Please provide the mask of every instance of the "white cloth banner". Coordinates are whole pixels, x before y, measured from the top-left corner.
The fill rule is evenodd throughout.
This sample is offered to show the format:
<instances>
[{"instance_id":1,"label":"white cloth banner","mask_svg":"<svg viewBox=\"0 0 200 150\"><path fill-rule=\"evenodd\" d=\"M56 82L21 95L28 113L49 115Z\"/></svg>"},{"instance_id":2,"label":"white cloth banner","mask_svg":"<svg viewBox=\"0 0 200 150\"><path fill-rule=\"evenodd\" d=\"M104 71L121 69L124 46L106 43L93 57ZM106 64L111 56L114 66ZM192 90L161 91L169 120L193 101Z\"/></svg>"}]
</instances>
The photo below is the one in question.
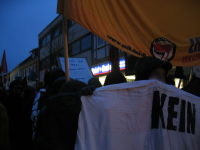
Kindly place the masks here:
<instances>
[{"instance_id":1,"label":"white cloth banner","mask_svg":"<svg viewBox=\"0 0 200 150\"><path fill-rule=\"evenodd\" d=\"M147 81L139 81L130 83L126 83L107 86L97 89L92 96L82 97L82 109L79 116L79 122L75 150L186 150L200 150L200 98L169 85L167 85L155 80L149 80Z\"/></svg>"}]
</instances>

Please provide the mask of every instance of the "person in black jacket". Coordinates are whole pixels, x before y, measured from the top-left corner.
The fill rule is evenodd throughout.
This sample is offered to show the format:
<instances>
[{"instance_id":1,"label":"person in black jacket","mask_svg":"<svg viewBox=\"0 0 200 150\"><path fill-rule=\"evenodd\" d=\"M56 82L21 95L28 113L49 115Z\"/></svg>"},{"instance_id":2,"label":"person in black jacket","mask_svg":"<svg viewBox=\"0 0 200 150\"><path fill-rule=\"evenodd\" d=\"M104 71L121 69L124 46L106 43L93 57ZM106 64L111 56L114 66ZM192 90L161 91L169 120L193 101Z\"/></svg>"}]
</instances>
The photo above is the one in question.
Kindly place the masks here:
<instances>
[{"instance_id":1,"label":"person in black jacket","mask_svg":"<svg viewBox=\"0 0 200 150\"><path fill-rule=\"evenodd\" d=\"M40 115L38 118L38 122L40 121L41 126L38 129L37 134L38 132L37 138L35 142L35 145L34 150L42 150L46 149L51 150L74 150L75 143L78 125L78 119L81 108L81 102L80 97L83 95L91 95L95 89L93 86L89 86L83 82L71 79L67 82L61 88L59 93L54 96L50 97L47 101L46 105L42 108Z\"/></svg>"},{"instance_id":2,"label":"person in black jacket","mask_svg":"<svg viewBox=\"0 0 200 150\"><path fill-rule=\"evenodd\" d=\"M113 71L107 75L106 79L105 80L104 86L109 85L123 83L127 82L127 81L123 74L120 72L116 70Z\"/></svg>"},{"instance_id":3,"label":"person in black jacket","mask_svg":"<svg viewBox=\"0 0 200 150\"><path fill-rule=\"evenodd\" d=\"M198 77L193 77L191 81L189 83L185 88L183 88L184 91L188 91L187 92L197 96L200 97L200 78Z\"/></svg>"},{"instance_id":4,"label":"person in black jacket","mask_svg":"<svg viewBox=\"0 0 200 150\"><path fill-rule=\"evenodd\" d=\"M29 104L26 100L21 97L22 89L23 91L22 83L20 80L16 80L12 82L11 83L9 87L9 95L6 99L3 104L6 108L7 110L9 121L9 132L10 146L11 150L29 150L31 147L31 136L32 138L31 131L31 123L30 116Z\"/></svg>"},{"instance_id":5,"label":"person in black jacket","mask_svg":"<svg viewBox=\"0 0 200 150\"><path fill-rule=\"evenodd\" d=\"M41 109L45 105L48 98L53 95L51 90L55 81L56 80L61 77L64 77L65 75L64 71L62 69L58 68L54 68L51 72L47 72L44 77L45 84L44 88L40 89L36 96L34 101L33 104L31 116L33 127L32 126L33 134L33 144L35 143L35 139L34 141L35 136L35 132L37 129L37 125L38 127L39 123L37 123L37 119Z\"/></svg>"}]
</instances>

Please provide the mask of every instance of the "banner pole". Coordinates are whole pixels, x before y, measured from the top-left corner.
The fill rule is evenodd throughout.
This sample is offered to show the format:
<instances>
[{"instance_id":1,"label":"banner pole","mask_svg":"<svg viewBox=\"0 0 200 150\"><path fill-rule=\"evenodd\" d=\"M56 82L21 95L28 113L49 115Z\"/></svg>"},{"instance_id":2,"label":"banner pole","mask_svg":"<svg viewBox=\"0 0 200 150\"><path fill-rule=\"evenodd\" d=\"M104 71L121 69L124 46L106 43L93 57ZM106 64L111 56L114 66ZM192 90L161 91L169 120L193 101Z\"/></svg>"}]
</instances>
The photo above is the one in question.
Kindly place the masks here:
<instances>
[{"instance_id":1,"label":"banner pole","mask_svg":"<svg viewBox=\"0 0 200 150\"><path fill-rule=\"evenodd\" d=\"M65 67L66 81L69 81L70 80L69 73L69 65L68 61L69 63L68 56L68 44L67 29L67 20L64 16L63 14L63 31L64 41L64 45L65 59Z\"/></svg>"}]
</instances>

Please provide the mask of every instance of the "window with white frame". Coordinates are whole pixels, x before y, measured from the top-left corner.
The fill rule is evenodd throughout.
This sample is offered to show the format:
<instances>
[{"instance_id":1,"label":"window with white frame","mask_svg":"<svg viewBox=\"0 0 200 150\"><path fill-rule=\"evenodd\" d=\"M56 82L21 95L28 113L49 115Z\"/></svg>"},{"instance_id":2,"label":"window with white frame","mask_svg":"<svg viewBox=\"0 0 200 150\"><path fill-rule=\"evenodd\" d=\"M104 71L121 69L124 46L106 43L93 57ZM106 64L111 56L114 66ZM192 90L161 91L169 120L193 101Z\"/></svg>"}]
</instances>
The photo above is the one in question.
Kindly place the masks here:
<instances>
[{"instance_id":1,"label":"window with white frame","mask_svg":"<svg viewBox=\"0 0 200 150\"><path fill-rule=\"evenodd\" d=\"M95 35L93 37L94 42L93 47L94 45L93 49L94 47L94 60L100 59L103 58L108 57L109 53L109 43L104 41L104 40L99 37Z\"/></svg>"},{"instance_id":2,"label":"window with white frame","mask_svg":"<svg viewBox=\"0 0 200 150\"><path fill-rule=\"evenodd\" d=\"M103 46L105 46L105 41L99 37L97 35L97 48L99 48Z\"/></svg>"},{"instance_id":3,"label":"window with white frame","mask_svg":"<svg viewBox=\"0 0 200 150\"><path fill-rule=\"evenodd\" d=\"M48 43L50 42L50 34L47 35L47 36L42 39L42 46L44 46Z\"/></svg>"},{"instance_id":4,"label":"window with white frame","mask_svg":"<svg viewBox=\"0 0 200 150\"><path fill-rule=\"evenodd\" d=\"M91 40L92 42L91 34L90 34L88 35L87 35L83 37L77 41L73 42L70 46L70 49L72 53L72 55L74 55L84 51L92 49L91 48L92 44Z\"/></svg>"}]
</instances>

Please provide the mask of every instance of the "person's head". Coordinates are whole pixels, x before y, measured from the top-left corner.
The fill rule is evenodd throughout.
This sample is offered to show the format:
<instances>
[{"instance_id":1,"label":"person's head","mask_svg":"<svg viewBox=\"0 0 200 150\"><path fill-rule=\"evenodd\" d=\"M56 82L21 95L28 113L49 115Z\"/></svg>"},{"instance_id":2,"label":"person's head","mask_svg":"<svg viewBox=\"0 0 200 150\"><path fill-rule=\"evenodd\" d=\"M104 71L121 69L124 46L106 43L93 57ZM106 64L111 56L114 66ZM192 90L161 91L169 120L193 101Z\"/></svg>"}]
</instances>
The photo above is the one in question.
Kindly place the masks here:
<instances>
[{"instance_id":1,"label":"person's head","mask_svg":"<svg viewBox=\"0 0 200 150\"><path fill-rule=\"evenodd\" d=\"M61 88L66 82L66 77L64 76L65 77L61 77L55 80L52 87L51 92L52 95L54 95L58 93L59 93L59 92Z\"/></svg>"},{"instance_id":2,"label":"person's head","mask_svg":"<svg viewBox=\"0 0 200 150\"><path fill-rule=\"evenodd\" d=\"M60 93L66 93L77 92L81 90L82 88L87 87L89 86L83 82L77 80L71 79L69 80L71 81L68 81L64 84L60 90Z\"/></svg>"},{"instance_id":3,"label":"person's head","mask_svg":"<svg viewBox=\"0 0 200 150\"><path fill-rule=\"evenodd\" d=\"M104 86L109 85L122 83L127 82L126 78L124 76L121 72L115 70L113 71L107 75L106 79L105 80Z\"/></svg>"},{"instance_id":4,"label":"person's head","mask_svg":"<svg viewBox=\"0 0 200 150\"><path fill-rule=\"evenodd\" d=\"M154 57L142 57L136 62L135 69L136 81L141 80L157 79L158 80L164 83L166 83L166 75L167 75L169 70L171 70L172 66L170 62L166 61L163 61Z\"/></svg>"},{"instance_id":5,"label":"person's head","mask_svg":"<svg viewBox=\"0 0 200 150\"><path fill-rule=\"evenodd\" d=\"M102 87L101 83L100 82L97 78L94 77L92 78L88 81L88 85L90 86L94 85L96 88L101 87Z\"/></svg>"},{"instance_id":6,"label":"person's head","mask_svg":"<svg viewBox=\"0 0 200 150\"><path fill-rule=\"evenodd\" d=\"M13 81L12 81L9 87L10 94L19 95L22 93L23 89L22 82L19 80L15 80Z\"/></svg>"},{"instance_id":7,"label":"person's head","mask_svg":"<svg viewBox=\"0 0 200 150\"><path fill-rule=\"evenodd\" d=\"M52 87L55 80L61 77L64 77L65 76L65 72L60 68L55 68L51 71L49 79L50 81L50 86Z\"/></svg>"},{"instance_id":8,"label":"person's head","mask_svg":"<svg viewBox=\"0 0 200 150\"><path fill-rule=\"evenodd\" d=\"M27 98L28 99L31 94L34 93L35 93L35 88L34 88L30 86L25 86L24 89L24 94L25 98Z\"/></svg>"}]
</instances>

